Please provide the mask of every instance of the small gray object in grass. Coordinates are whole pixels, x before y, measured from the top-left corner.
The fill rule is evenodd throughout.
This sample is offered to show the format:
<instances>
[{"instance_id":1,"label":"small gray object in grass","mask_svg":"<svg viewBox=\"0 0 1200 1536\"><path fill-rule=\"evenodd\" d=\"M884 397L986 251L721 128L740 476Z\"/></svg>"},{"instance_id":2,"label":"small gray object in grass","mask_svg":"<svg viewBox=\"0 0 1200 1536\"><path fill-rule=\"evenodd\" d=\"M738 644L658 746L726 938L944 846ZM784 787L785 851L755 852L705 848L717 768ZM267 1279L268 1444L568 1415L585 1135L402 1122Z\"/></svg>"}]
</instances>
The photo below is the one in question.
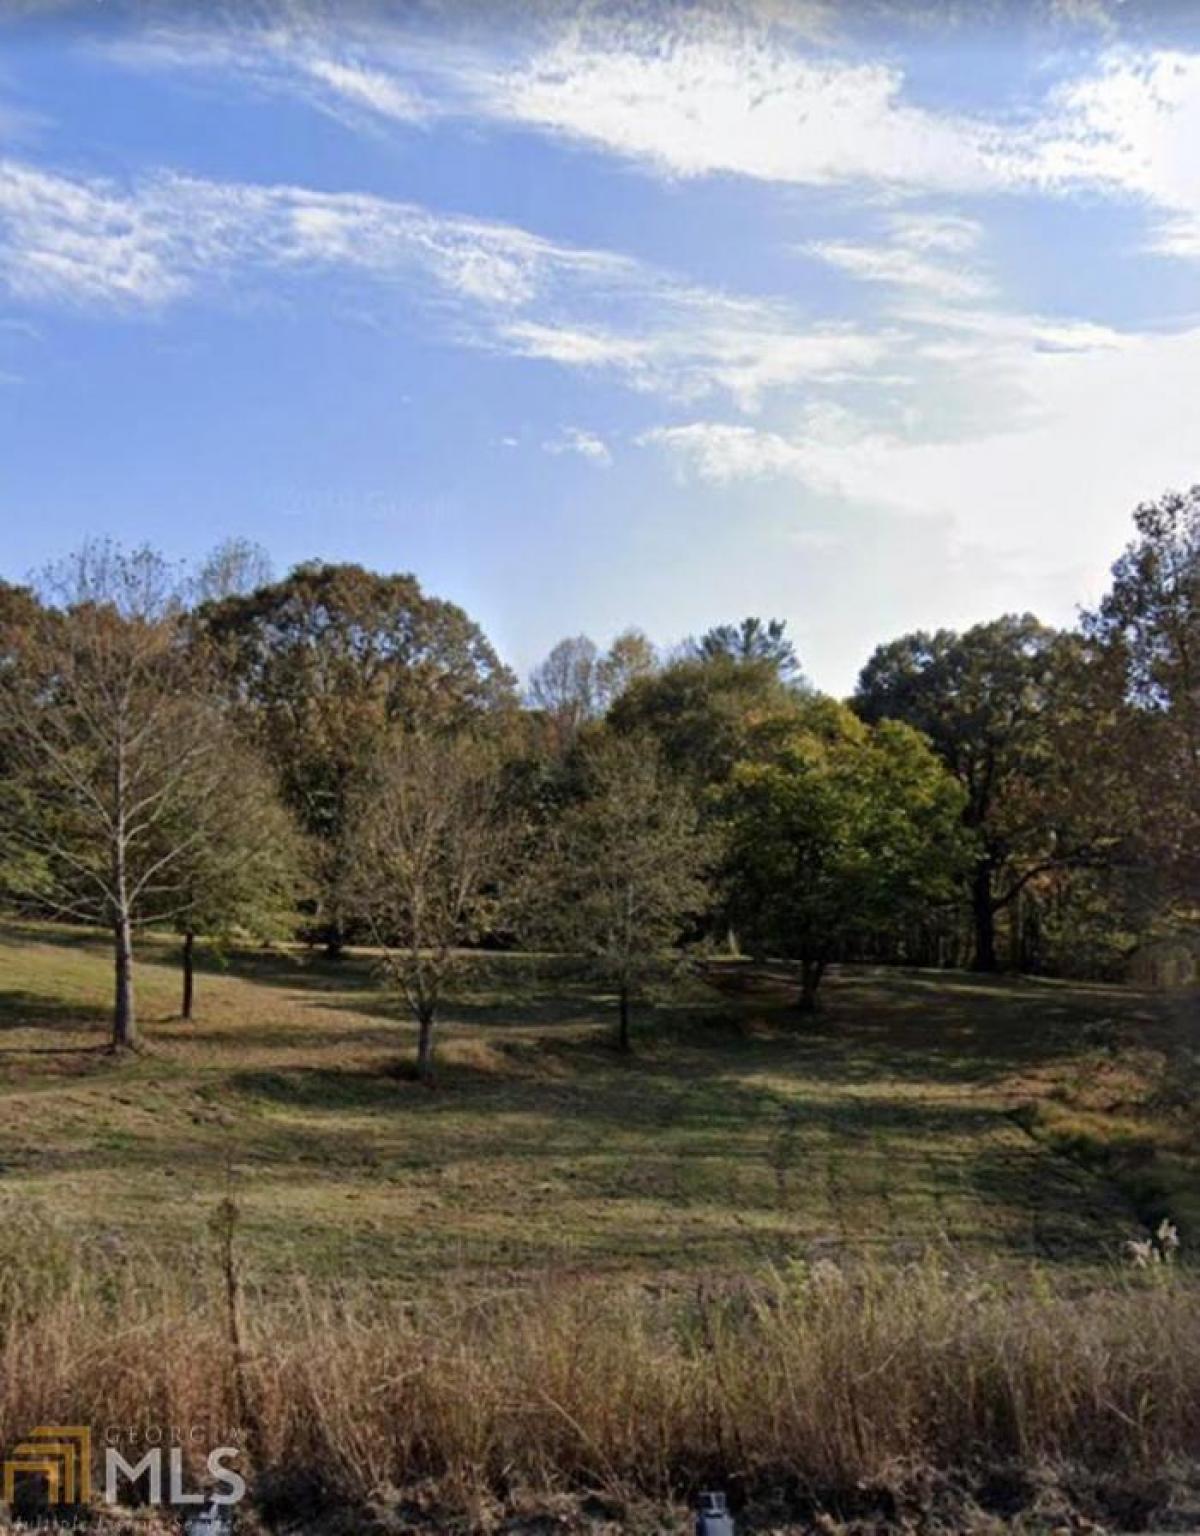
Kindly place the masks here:
<instances>
[{"instance_id":1,"label":"small gray object in grass","mask_svg":"<svg viewBox=\"0 0 1200 1536\"><path fill-rule=\"evenodd\" d=\"M185 1536L231 1536L234 1528L232 1511L227 1507L212 1503L189 1520L185 1527Z\"/></svg>"},{"instance_id":2,"label":"small gray object in grass","mask_svg":"<svg viewBox=\"0 0 1200 1536\"><path fill-rule=\"evenodd\" d=\"M725 1495L719 1492L705 1492L700 1495L699 1508L696 1521L696 1536L734 1536L734 1527L732 1519L728 1513Z\"/></svg>"}]
</instances>

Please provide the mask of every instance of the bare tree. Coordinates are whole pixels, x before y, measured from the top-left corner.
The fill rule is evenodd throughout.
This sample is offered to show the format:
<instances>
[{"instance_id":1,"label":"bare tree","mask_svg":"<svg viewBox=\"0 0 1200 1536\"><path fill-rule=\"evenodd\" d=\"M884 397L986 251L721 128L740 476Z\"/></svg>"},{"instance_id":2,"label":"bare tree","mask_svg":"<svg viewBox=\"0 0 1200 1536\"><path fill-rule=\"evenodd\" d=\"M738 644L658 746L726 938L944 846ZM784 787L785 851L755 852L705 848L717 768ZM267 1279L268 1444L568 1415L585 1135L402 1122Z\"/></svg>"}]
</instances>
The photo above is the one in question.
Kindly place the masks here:
<instances>
[{"instance_id":1,"label":"bare tree","mask_svg":"<svg viewBox=\"0 0 1200 1536\"><path fill-rule=\"evenodd\" d=\"M631 1006L647 980L662 966L690 919L702 914L710 899L705 877L713 852L712 839L701 831L695 802L685 787L668 773L653 738L606 736L584 749L584 796L551 828L547 844L527 880L523 906L526 930L536 940L582 957L616 990L619 1012L618 1044L624 1052L631 1048Z\"/></svg>"},{"instance_id":2,"label":"bare tree","mask_svg":"<svg viewBox=\"0 0 1200 1536\"><path fill-rule=\"evenodd\" d=\"M194 601L198 604L222 601L231 597L246 597L273 581L274 573L270 556L260 544L244 538L233 537L217 545L203 561L193 583Z\"/></svg>"},{"instance_id":3,"label":"bare tree","mask_svg":"<svg viewBox=\"0 0 1200 1536\"><path fill-rule=\"evenodd\" d=\"M642 631L630 628L617 636L606 653L601 654L593 641L584 634L559 641L531 675L528 695L531 706L542 713L550 725L556 751L564 757L575 745L584 726L602 717L636 680L653 675L659 663L653 644Z\"/></svg>"},{"instance_id":4,"label":"bare tree","mask_svg":"<svg viewBox=\"0 0 1200 1536\"><path fill-rule=\"evenodd\" d=\"M451 734L404 731L392 736L360 788L349 835L354 873L354 903L382 951L385 974L401 991L418 1026L417 1076L426 1084L432 1080L435 1025L447 986L461 960L460 948L478 941L495 926L504 882L516 848L515 826L506 804L498 753L492 743L465 732Z\"/></svg>"},{"instance_id":5,"label":"bare tree","mask_svg":"<svg viewBox=\"0 0 1200 1536\"><path fill-rule=\"evenodd\" d=\"M219 787L220 716L202 687L203 671L185 637L182 577L146 547L128 554L112 544L95 543L46 573L41 585L42 604L2 636L6 664L0 677L0 729L5 739L10 775L0 799L0 835L20 856L11 863L30 872L24 895L55 913L106 925L113 935L114 970L113 1047L124 1048L140 1044L135 1005L133 934L140 925L168 919L186 901L185 868L204 836L201 808Z\"/></svg>"},{"instance_id":6,"label":"bare tree","mask_svg":"<svg viewBox=\"0 0 1200 1536\"><path fill-rule=\"evenodd\" d=\"M599 673L599 655L595 644L585 635L563 639L555 645L546 658L530 675L529 699L532 706L543 713L550 725L556 750L563 756L573 747L583 726L602 712L601 681Z\"/></svg>"}]
</instances>

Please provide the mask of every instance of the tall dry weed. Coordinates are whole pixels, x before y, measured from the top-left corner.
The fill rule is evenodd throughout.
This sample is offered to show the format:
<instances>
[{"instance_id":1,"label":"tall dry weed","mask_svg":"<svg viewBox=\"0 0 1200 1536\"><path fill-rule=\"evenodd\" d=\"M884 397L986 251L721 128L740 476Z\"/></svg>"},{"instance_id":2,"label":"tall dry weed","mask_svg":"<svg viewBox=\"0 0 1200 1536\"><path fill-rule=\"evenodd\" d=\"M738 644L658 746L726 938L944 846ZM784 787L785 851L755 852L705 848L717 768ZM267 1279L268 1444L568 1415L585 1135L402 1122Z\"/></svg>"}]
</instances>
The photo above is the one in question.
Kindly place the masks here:
<instances>
[{"instance_id":1,"label":"tall dry weed","mask_svg":"<svg viewBox=\"0 0 1200 1536\"><path fill-rule=\"evenodd\" d=\"M7 1224L0 1264L0 1441L10 1442L38 1423L213 1425L215 1433L249 1417L258 1475L359 1502L387 1488L434 1487L451 1502L532 1490L594 1489L663 1499L714 1481L752 1491L787 1488L834 1498L915 1468L951 1471L1017 1463L1139 1473L1195 1457L1200 1440L1200 1299L1185 1269L1127 1273L1089 1290L1034 1270L1021 1275L971 1273L943 1253L903 1269L795 1265L744 1283L666 1297L636 1286L552 1282L472 1304L449 1297L410 1304L366 1287L319 1291L301 1280L265 1295L246 1283L231 1337L229 1257L175 1272L129 1250L78 1255L48 1227L19 1235Z\"/></svg>"}]
</instances>

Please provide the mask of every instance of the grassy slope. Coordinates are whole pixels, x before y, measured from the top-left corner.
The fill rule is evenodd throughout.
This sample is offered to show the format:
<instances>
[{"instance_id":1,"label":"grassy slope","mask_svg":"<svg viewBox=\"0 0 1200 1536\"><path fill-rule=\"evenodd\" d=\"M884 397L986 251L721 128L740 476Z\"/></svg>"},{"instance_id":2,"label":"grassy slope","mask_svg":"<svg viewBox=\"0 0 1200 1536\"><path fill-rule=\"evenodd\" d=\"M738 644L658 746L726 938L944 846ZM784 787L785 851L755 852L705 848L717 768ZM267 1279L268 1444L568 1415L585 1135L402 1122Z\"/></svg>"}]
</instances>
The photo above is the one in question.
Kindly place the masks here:
<instances>
[{"instance_id":1,"label":"grassy slope","mask_svg":"<svg viewBox=\"0 0 1200 1536\"><path fill-rule=\"evenodd\" d=\"M942 1236L976 1253L1102 1262L1138 1227L1137 1191L1078 1143L1117 1125L1102 1086L1119 1076L1112 1039L1137 1044L1147 1073L1172 1022L1154 999L1117 989L923 974L854 973L830 979L824 1017L798 1030L772 996L719 997L708 988L682 993L648 1019L633 1062L611 1051L606 1001L580 986L538 978L518 956L485 962L446 1020L440 1086L428 1092L390 1072L410 1039L359 957L335 967L293 955L243 957L200 978L197 1022L174 1021L178 982L169 948L148 945L138 984L151 1050L117 1066L103 1052L109 972L104 944L83 933L10 925L0 928L0 1199L46 1210L78 1234L153 1246L186 1260L232 1170L257 1268L438 1285L453 1277L488 1285L539 1270L679 1276L852 1247L900 1256Z\"/></svg>"}]
</instances>

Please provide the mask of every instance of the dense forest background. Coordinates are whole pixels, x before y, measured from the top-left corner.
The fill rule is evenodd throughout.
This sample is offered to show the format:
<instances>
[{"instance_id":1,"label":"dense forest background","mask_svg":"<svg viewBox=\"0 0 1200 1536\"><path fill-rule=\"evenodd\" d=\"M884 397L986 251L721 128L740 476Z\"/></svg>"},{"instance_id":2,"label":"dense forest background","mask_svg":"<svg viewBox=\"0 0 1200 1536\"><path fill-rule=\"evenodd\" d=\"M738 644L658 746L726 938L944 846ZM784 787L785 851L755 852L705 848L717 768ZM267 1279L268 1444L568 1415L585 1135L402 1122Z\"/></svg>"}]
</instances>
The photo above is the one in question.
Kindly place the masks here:
<instances>
[{"instance_id":1,"label":"dense forest background","mask_svg":"<svg viewBox=\"0 0 1200 1536\"><path fill-rule=\"evenodd\" d=\"M721 624L663 655L636 629L601 649L583 635L562 640L533 673L525 692L463 609L424 592L415 576L312 561L277 579L264 552L246 541L221 546L197 572L179 570L154 551L93 542L26 585L0 585L0 891L18 909L101 924L114 935L113 1044L138 1044L134 936L141 927L173 928L181 938L189 1014L196 942L301 937L335 955L348 943L373 944L420 1027L421 1073L431 1072L438 1003L461 950L475 946L555 948L584 956L613 984L626 1045L630 1010L663 956L733 950L793 965L798 1007L813 1010L827 965L853 960L1171 983L1195 978L1200 928L1200 488L1141 506L1103 602L1066 631L1011 613L961 632L917 631L879 645L844 703L811 688L781 620Z\"/></svg>"}]
</instances>

